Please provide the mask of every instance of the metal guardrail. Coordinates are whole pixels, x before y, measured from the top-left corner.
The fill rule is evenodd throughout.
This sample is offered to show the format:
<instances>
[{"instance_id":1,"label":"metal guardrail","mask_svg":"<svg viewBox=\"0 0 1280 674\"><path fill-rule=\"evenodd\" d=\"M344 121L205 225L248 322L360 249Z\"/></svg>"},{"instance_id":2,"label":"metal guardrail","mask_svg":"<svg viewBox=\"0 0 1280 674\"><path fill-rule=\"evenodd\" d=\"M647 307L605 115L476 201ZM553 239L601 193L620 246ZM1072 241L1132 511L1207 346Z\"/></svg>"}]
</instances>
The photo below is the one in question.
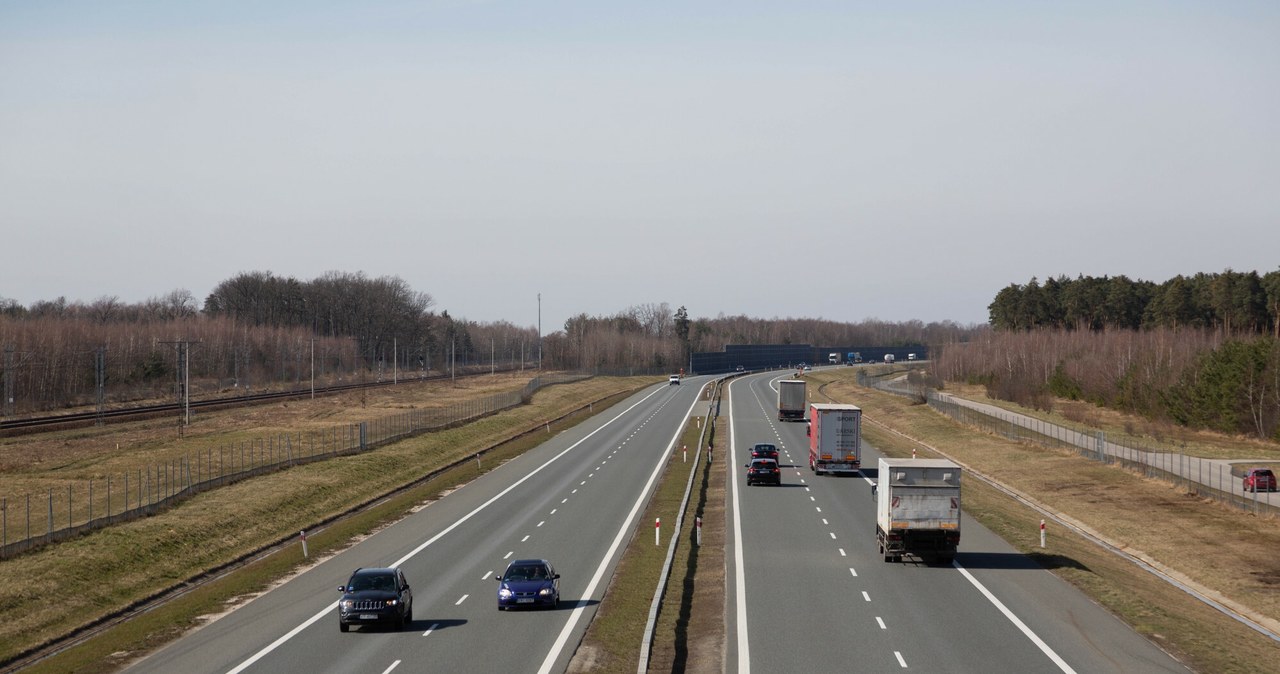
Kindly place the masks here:
<instances>
[{"instance_id":1,"label":"metal guardrail","mask_svg":"<svg viewBox=\"0 0 1280 674\"><path fill-rule=\"evenodd\" d=\"M119 479L67 481L64 502L61 488L36 495L27 494L20 505L0 497L0 560L94 530L154 515L194 495L263 474L340 456L359 453L425 432L444 429L523 404L541 387L590 378L592 374L558 373L534 377L521 390L496 394L434 410L418 410L310 433L280 434L199 451L178 459L121 473ZM11 521L23 531L21 538L11 541ZM95 495L94 483L101 485Z\"/></svg>"}]
</instances>

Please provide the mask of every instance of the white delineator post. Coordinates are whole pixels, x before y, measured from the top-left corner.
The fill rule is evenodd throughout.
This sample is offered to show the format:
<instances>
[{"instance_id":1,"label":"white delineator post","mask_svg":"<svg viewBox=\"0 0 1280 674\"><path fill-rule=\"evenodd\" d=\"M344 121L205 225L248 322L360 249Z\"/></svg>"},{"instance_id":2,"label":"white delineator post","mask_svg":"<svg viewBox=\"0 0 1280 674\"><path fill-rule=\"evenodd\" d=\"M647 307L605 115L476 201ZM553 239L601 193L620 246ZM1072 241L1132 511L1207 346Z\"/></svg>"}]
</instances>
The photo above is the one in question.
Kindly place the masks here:
<instances>
[{"instance_id":1,"label":"white delineator post","mask_svg":"<svg viewBox=\"0 0 1280 674\"><path fill-rule=\"evenodd\" d=\"M1040 547L1045 549L1046 543L1046 529L1045 520L1042 519L1040 522Z\"/></svg>"},{"instance_id":2,"label":"white delineator post","mask_svg":"<svg viewBox=\"0 0 1280 674\"><path fill-rule=\"evenodd\" d=\"M655 546L660 545L660 518L655 518Z\"/></svg>"},{"instance_id":3,"label":"white delineator post","mask_svg":"<svg viewBox=\"0 0 1280 674\"><path fill-rule=\"evenodd\" d=\"M682 445L682 452L683 462L687 464L687 445Z\"/></svg>"},{"instance_id":4,"label":"white delineator post","mask_svg":"<svg viewBox=\"0 0 1280 674\"><path fill-rule=\"evenodd\" d=\"M701 544L701 540L702 518L697 516L695 520L696 536L696 543L699 547Z\"/></svg>"},{"instance_id":5,"label":"white delineator post","mask_svg":"<svg viewBox=\"0 0 1280 674\"><path fill-rule=\"evenodd\" d=\"M304 558L308 558L308 550L306 537L305 530L300 531L300 538L303 550Z\"/></svg>"}]
</instances>

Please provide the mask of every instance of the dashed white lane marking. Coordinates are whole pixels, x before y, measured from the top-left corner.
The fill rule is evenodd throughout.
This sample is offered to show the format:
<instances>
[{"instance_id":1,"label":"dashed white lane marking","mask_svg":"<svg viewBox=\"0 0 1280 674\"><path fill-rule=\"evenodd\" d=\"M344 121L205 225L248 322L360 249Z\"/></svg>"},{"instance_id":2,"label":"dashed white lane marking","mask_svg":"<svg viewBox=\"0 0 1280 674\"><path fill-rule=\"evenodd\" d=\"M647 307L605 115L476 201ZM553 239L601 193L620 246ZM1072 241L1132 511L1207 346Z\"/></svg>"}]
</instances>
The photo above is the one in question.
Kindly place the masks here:
<instances>
[{"instance_id":1,"label":"dashed white lane marking","mask_svg":"<svg viewBox=\"0 0 1280 674\"><path fill-rule=\"evenodd\" d=\"M544 526L543 525L545 522L545 520L541 521L536 525L536 529L538 527Z\"/></svg>"},{"instance_id":2,"label":"dashed white lane marking","mask_svg":"<svg viewBox=\"0 0 1280 674\"><path fill-rule=\"evenodd\" d=\"M827 519L826 518L822 518L822 521L824 525L829 525L829 523Z\"/></svg>"},{"instance_id":3,"label":"dashed white lane marking","mask_svg":"<svg viewBox=\"0 0 1280 674\"><path fill-rule=\"evenodd\" d=\"M486 572L482 578L482 580L487 580L493 573L492 569L491 571Z\"/></svg>"},{"instance_id":4,"label":"dashed white lane marking","mask_svg":"<svg viewBox=\"0 0 1280 674\"><path fill-rule=\"evenodd\" d=\"M861 593L863 597L866 602L870 602L871 600L868 593L866 591L862 591L862 593Z\"/></svg>"},{"instance_id":5,"label":"dashed white lane marking","mask_svg":"<svg viewBox=\"0 0 1280 674\"><path fill-rule=\"evenodd\" d=\"M855 569L851 567L849 569L853 577L857 577L858 573L857 575L856 569Z\"/></svg>"},{"instance_id":6,"label":"dashed white lane marking","mask_svg":"<svg viewBox=\"0 0 1280 674\"><path fill-rule=\"evenodd\" d=\"M382 674L388 674L398 666L401 662L401 660L396 660L386 669L384 670Z\"/></svg>"},{"instance_id":7,"label":"dashed white lane marking","mask_svg":"<svg viewBox=\"0 0 1280 674\"><path fill-rule=\"evenodd\" d=\"M819 513L823 512L822 511L821 507L816 507L816 511Z\"/></svg>"},{"instance_id":8,"label":"dashed white lane marking","mask_svg":"<svg viewBox=\"0 0 1280 674\"><path fill-rule=\"evenodd\" d=\"M814 502L816 502L816 498L812 496L810 496L810 500Z\"/></svg>"},{"instance_id":9,"label":"dashed white lane marking","mask_svg":"<svg viewBox=\"0 0 1280 674\"><path fill-rule=\"evenodd\" d=\"M580 481L580 486L584 486L585 485L585 481L584 479L581 483Z\"/></svg>"},{"instance_id":10,"label":"dashed white lane marking","mask_svg":"<svg viewBox=\"0 0 1280 674\"><path fill-rule=\"evenodd\" d=\"M527 541L530 537L530 535L525 535L521 540L522 543Z\"/></svg>"},{"instance_id":11,"label":"dashed white lane marking","mask_svg":"<svg viewBox=\"0 0 1280 674\"><path fill-rule=\"evenodd\" d=\"M465 601L469 596L469 594L464 594L455 604L455 605L459 605Z\"/></svg>"},{"instance_id":12,"label":"dashed white lane marking","mask_svg":"<svg viewBox=\"0 0 1280 674\"><path fill-rule=\"evenodd\" d=\"M836 536L834 532L829 532L829 534L834 541L836 538Z\"/></svg>"},{"instance_id":13,"label":"dashed white lane marking","mask_svg":"<svg viewBox=\"0 0 1280 674\"><path fill-rule=\"evenodd\" d=\"M876 621L881 629L883 630L887 629L886 625L881 617L877 616Z\"/></svg>"},{"instance_id":14,"label":"dashed white lane marking","mask_svg":"<svg viewBox=\"0 0 1280 674\"><path fill-rule=\"evenodd\" d=\"M842 548L838 548L840 555L840 556L845 557L847 556L846 551Z\"/></svg>"},{"instance_id":15,"label":"dashed white lane marking","mask_svg":"<svg viewBox=\"0 0 1280 674\"><path fill-rule=\"evenodd\" d=\"M571 494L576 494L578 490L578 489L575 488L575 489L571 491Z\"/></svg>"},{"instance_id":16,"label":"dashed white lane marking","mask_svg":"<svg viewBox=\"0 0 1280 674\"><path fill-rule=\"evenodd\" d=\"M563 504L567 502L568 498L567 497L563 499L561 503Z\"/></svg>"},{"instance_id":17,"label":"dashed white lane marking","mask_svg":"<svg viewBox=\"0 0 1280 674\"><path fill-rule=\"evenodd\" d=\"M421 636L428 636L435 630L439 627L439 623L435 623L430 626Z\"/></svg>"},{"instance_id":18,"label":"dashed white lane marking","mask_svg":"<svg viewBox=\"0 0 1280 674\"><path fill-rule=\"evenodd\" d=\"M554 515L557 511L559 509L552 509L549 514L552 515Z\"/></svg>"},{"instance_id":19,"label":"dashed white lane marking","mask_svg":"<svg viewBox=\"0 0 1280 674\"><path fill-rule=\"evenodd\" d=\"M906 668L908 667L903 657L899 651L894 651L895 656L899 663L902 668Z\"/></svg>"},{"instance_id":20,"label":"dashed white lane marking","mask_svg":"<svg viewBox=\"0 0 1280 674\"><path fill-rule=\"evenodd\" d=\"M509 551L503 558L504 560L510 558L513 554L514 551Z\"/></svg>"}]
</instances>

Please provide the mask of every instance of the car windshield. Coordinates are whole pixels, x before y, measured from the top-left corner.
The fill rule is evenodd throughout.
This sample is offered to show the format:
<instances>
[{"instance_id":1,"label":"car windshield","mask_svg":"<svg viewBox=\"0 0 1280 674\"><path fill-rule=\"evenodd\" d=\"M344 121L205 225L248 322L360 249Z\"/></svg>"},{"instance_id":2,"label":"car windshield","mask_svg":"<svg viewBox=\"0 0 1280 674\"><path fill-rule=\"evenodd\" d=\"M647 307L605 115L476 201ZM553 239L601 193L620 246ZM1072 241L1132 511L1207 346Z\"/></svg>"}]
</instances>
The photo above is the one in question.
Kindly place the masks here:
<instances>
[{"instance_id":1,"label":"car windshield","mask_svg":"<svg viewBox=\"0 0 1280 674\"><path fill-rule=\"evenodd\" d=\"M1265 469L1255 471L1255 475L1260 477L1264 477L1269 478L1273 476L1272 471Z\"/></svg>"},{"instance_id":2,"label":"car windshield","mask_svg":"<svg viewBox=\"0 0 1280 674\"><path fill-rule=\"evenodd\" d=\"M396 583L391 575L361 575L353 578L350 584L351 591L355 592L366 591L385 591L394 592Z\"/></svg>"},{"instance_id":3,"label":"car windshield","mask_svg":"<svg viewBox=\"0 0 1280 674\"><path fill-rule=\"evenodd\" d=\"M511 581L543 580L549 577L545 567L539 565L534 566L518 566L509 568L504 576L504 580Z\"/></svg>"}]
</instances>

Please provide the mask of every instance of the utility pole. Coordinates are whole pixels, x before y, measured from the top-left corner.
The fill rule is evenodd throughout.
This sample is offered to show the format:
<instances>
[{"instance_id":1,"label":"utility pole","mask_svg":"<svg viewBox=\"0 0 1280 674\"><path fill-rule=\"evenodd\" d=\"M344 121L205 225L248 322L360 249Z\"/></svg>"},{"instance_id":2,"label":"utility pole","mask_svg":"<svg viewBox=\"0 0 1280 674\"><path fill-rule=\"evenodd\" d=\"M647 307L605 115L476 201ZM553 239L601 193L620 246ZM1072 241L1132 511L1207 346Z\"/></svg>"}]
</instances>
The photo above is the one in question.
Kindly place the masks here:
<instances>
[{"instance_id":1,"label":"utility pole","mask_svg":"<svg viewBox=\"0 0 1280 674\"><path fill-rule=\"evenodd\" d=\"M182 339L170 341L161 341L162 344L174 344L177 348L177 363L178 367L177 380L178 398L183 407L183 415L182 422L184 426L190 425L189 374L189 356L190 346L201 342Z\"/></svg>"},{"instance_id":2,"label":"utility pole","mask_svg":"<svg viewBox=\"0 0 1280 674\"><path fill-rule=\"evenodd\" d=\"M95 372L96 394L96 420L95 425L101 426L104 422L103 419L105 399L105 358L106 346L100 346L95 349Z\"/></svg>"}]
</instances>

